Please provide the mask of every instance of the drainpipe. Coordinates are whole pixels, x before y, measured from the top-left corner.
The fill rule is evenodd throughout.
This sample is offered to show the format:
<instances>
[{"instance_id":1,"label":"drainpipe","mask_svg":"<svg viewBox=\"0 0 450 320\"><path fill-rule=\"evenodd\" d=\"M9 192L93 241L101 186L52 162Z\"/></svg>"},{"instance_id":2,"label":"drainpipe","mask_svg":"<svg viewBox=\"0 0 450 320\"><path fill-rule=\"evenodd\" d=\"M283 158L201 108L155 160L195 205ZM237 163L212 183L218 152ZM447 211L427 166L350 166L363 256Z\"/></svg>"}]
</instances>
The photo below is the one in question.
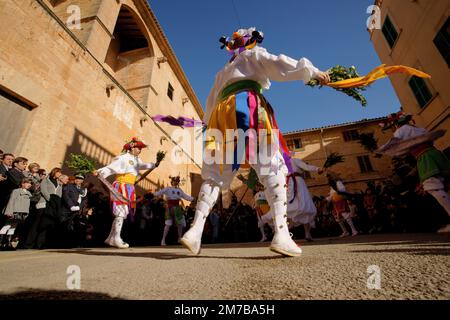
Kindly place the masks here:
<instances>
[{"instance_id":1,"label":"drainpipe","mask_svg":"<svg viewBox=\"0 0 450 320\"><path fill-rule=\"evenodd\" d=\"M321 148L324 150L325 158L329 157L328 156L327 151L324 143L323 132L323 128L321 128L320 131L320 136Z\"/></svg>"}]
</instances>

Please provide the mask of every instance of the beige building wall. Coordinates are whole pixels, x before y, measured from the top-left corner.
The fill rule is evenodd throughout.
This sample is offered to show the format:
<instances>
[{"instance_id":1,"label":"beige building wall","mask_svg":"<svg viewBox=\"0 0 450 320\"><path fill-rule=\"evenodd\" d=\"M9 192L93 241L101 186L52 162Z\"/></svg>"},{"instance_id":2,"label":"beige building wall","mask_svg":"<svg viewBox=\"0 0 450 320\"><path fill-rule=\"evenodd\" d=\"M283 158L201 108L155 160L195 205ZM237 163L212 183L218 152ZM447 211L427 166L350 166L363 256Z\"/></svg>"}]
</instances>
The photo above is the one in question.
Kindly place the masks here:
<instances>
[{"instance_id":1,"label":"beige building wall","mask_svg":"<svg viewBox=\"0 0 450 320\"><path fill-rule=\"evenodd\" d=\"M187 193L199 188L201 161L193 161L193 151L184 147L187 163L175 164L171 161L171 153L180 142L171 139L171 134L176 128L163 124L155 123L148 117L159 114L176 116L184 115L200 120L203 116L202 108L179 63L150 8L145 0L13 0L0 2L0 148L17 156L24 156L48 169L57 166L63 166L71 152L85 154L98 162L100 166L108 164L114 156L119 154L126 140L133 136L140 136L151 146L142 152L142 160L154 163L157 150L167 151L166 160L140 185L148 191L169 183L169 175L180 175L185 183L183 187ZM146 41L147 47L120 52L116 39L125 41L115 33L117 24L122 32L129 32L135 41ZM69 21L74 11L72 5L79 5L81 29L71 29ZM173 100L169 98L167 93L169 82L173 88ZM126 31L124 26L131 22L133 30Z\"/></svg>"},{"instance_id":2,"label":"beige building wall","mask_svg":"<svg viewBox=\"0 0 450 320\"><path fill-rule=\"evenodd\" d=\"M374 2L381 9L381 28L385 22L388 15L398 33L398 38L391 49L381 29L375 29L370 32L370 38L381 61L389 65L406 65L422 70L431 75L431 79L425 81L432 94L432 99L423 108L419 105L408 83L410 78L403 75L391 75L390 79L404 110L409 113L413 114L417 125L424 127L429 130L446 129L447 133L444 137L436 141L436 147L442 150L450 146L450 119L449 115L450 101L450 70L446 62L433 41L436 36L447 20L450 14L450 2L446 0L420 0L410 1L388 0L379 0Z\"/></svg>"}]
</instances>

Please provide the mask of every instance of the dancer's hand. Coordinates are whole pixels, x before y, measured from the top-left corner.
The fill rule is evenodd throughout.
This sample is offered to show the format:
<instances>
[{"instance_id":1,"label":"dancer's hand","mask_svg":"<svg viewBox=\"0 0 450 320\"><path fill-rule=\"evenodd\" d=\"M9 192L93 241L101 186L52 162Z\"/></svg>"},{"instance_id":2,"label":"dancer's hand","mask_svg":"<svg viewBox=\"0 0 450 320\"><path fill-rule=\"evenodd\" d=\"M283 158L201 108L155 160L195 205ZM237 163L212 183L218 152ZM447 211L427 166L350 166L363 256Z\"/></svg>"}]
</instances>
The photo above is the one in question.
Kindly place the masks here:
<instances>
[{"instance_id":1,"label":"dancer's hand","mask_svg":"<svg viewBox=\"0 0 450 320\"><path fill-rule=\"evenodd\" d=\"M326 72L318 72L316 76L315 77L319 82L321 85L325 85L329 83L331 80L329 74Z\"/></svg>"},{"instance_id":2,"label":"dancer's hand","mask_svg":"<svg viewBox=\"0 0 450 320\"><path fill-rule=\"evenodd\" d=\"M93 172L91 173L95 176L98 176L99 174L97 170L96 170Z\"/></svg>"}]
</instances>

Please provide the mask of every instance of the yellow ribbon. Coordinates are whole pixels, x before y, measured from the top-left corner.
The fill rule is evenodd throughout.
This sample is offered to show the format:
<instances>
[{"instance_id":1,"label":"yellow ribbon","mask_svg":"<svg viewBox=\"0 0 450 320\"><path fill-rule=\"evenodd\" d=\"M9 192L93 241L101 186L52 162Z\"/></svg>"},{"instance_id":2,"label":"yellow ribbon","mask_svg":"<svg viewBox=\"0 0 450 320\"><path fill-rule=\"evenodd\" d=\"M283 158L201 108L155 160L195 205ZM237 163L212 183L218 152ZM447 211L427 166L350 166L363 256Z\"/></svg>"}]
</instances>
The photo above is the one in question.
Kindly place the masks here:
<instances>
[{"instance_id":1,"label":"yellow ribbon","mask_svg":"<svg viewBox=\"0 0 450 320\"><path fill-rule=\"evenodd\" d=\"M419 70L409 67L401 65L391 66L387 66L383 64L369 72L366 76L338 81L337 82L329 83L327 85L334 88L345 88L364 87L369 85L379 79L384 78L391 74L396 73L401 73L416 76L422 78L431 78L430 75Z\"/></svg>"}]
</instances>

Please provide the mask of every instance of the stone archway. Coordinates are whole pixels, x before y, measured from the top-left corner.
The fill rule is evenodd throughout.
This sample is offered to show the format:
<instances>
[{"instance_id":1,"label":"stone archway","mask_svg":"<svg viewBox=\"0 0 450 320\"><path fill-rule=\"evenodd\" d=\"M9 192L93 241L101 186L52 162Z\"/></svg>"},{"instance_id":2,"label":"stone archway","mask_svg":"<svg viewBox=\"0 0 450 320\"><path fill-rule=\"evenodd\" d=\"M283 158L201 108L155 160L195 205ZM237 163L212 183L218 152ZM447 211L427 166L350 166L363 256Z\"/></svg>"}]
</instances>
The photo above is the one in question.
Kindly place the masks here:
<instances>
[{"instance_id":1,"label":"stone archway","mask_svg":"<svg viewBox=\"0 0 450 320\"><path fill-rule=\"evenodd\" d=\"M105 63L109 65L114 72L116 80L123 86L138 103L144 107L148 105L148 101L154 55L153 49L144 26L137 14L130 8L122 4L113 33L114 38L111 40L106 57Z\"/></svg>"}]
</instances>

